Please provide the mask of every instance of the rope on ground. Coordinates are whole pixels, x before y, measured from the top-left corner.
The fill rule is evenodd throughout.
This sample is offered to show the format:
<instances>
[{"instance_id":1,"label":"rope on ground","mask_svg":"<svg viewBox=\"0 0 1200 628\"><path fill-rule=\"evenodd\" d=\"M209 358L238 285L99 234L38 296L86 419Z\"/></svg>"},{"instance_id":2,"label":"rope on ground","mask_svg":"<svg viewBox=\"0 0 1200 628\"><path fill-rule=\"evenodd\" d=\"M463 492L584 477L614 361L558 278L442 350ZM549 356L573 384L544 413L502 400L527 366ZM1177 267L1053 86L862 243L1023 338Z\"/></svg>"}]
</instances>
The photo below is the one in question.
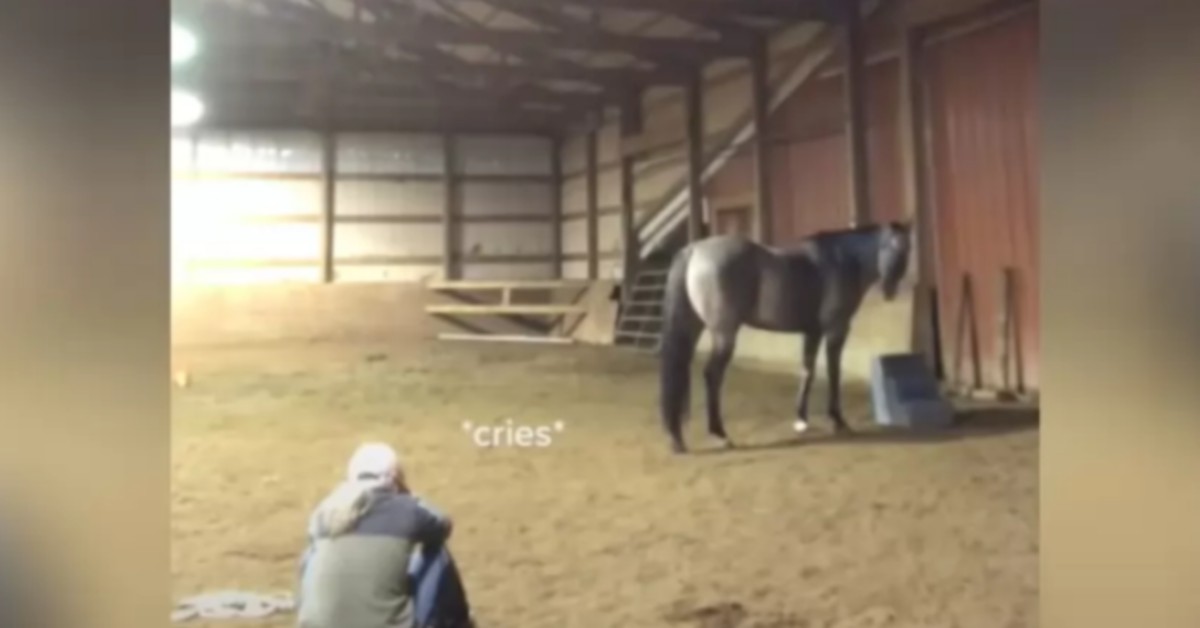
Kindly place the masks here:
<instances>
[{"instance_id":1,"label":"rope on ground","mask_svg":"<svg viewBox=\"0 0 1200 628\"><path fill-rule=\"evenodd\" d=\"M221 591L189 597L177 603L170 617L173 623L187 622L196 619L254 619L263 618L273 615L293 612L296 604L290 594L262 594L237 591Z\"/></svg>"}]
</instances>

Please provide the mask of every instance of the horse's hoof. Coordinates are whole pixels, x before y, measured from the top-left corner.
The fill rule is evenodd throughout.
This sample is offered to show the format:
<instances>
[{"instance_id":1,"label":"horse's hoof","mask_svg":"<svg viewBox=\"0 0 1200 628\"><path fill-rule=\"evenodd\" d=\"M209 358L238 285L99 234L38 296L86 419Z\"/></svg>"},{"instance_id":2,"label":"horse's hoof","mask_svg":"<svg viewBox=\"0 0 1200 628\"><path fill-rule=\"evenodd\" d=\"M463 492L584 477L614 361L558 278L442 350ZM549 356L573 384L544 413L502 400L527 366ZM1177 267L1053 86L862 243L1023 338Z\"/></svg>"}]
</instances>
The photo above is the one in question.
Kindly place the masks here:
<instances>
[{"instance_id":1,"label":"horse's hoof","mask_svg":"<svg viewBox=\"0 0 1200 628\"><path fill-rule=\"evenodd\" d=\"M687 453L686 446L681 442L676 441L671 444L671 453L676 454L683 454Z\"/></svg>"},{"instance_id":2,"label":"horse's hoof","mask_svg":"<svg viewBox=\"0 0 1200 628\"><path fill-rule=\"evenodd\" d=\"M793 424L792 427L796 434L802 434L808 430L808 424L806 421L797 419Z\"/></svg>"},{"instance_id":3,"label":"horse's hoof","mask_svg":"<svg viewBox=\"0 0 1200 628\"><path fill-rule=\"evenodd\" d=\"M727 437L716 437L718 443L721 448L726 450L730 450L736 447L734 443Z\"/></svg>"}]
</instances>

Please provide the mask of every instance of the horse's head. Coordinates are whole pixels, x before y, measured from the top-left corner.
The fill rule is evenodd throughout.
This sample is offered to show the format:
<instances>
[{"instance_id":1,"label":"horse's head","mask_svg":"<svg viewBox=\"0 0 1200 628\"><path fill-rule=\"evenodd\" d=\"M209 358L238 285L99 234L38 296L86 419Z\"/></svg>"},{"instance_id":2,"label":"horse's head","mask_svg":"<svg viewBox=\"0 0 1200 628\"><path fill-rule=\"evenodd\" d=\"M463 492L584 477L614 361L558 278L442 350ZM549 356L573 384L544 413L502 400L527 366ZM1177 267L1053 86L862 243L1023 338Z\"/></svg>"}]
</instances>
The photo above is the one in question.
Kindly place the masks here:
<instances>
[{"instance_id":1,"label":"horse's head","mask_svg":"<svg viewBox=\"0 0 1200 628\"><path fill-rule=\"evenodd\" d=\"M894 299L898 291L899 285L906 274L911 246L911 236L909 224L891 223L880 227L878 251L878 270L882 291L886 300Z\"/></svg>"}]
</instances>

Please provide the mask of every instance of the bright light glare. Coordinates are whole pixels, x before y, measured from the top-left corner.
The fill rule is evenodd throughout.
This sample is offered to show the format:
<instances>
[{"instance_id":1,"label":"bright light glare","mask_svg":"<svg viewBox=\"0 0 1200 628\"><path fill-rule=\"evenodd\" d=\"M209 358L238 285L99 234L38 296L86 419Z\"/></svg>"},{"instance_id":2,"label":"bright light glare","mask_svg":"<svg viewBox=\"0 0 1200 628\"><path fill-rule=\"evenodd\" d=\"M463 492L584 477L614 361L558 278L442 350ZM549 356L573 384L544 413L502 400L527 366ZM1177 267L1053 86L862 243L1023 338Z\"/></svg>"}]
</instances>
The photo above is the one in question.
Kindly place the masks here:
<instances>
[{"instance_id":1,"label":"bright light glare","mask_svg":"<svg viewBox=\"0 0 1200 628\"><path fill-rule=\"evenodd\" d=\"M204 104L195 95L179 90L173 90L171 98L171 125L176 128L189 126L194 124L202 118L205 112Z\"/></svg>"},{"instance_id":2,"label":"bright light glare","mask_svg":"<svg viewBox=\"0 0 1200 628\"><path fill-rule=\"evenodd\" d=\"M188 61L194 57L198 50L198 42L195 36L191 32L184 28L175 24L171 24L171 59L172 65L179 65Z\"/></svg>"}]
</instances>

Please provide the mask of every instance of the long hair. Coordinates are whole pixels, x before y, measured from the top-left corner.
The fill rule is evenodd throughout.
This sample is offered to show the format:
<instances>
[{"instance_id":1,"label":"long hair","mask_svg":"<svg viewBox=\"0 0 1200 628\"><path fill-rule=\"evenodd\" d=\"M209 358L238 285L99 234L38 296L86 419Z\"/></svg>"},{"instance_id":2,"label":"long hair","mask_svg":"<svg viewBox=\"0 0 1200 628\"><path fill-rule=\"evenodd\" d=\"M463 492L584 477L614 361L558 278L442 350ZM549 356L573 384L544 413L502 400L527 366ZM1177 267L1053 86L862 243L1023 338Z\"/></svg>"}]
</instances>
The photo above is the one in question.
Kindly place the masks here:
<instances>
[{"instance_id":1,"label":"long hair","mask_svg":"<svg viewBox=\"0 0 1200 628\"><path fill-rule=\"evenodd\" d=\"M317 538L336 537L349 532L370 509L375 504L386 485L374 478L345 481L337 486L318 506L314 513L309 531Z\"/></svg>"}]
</instances>

